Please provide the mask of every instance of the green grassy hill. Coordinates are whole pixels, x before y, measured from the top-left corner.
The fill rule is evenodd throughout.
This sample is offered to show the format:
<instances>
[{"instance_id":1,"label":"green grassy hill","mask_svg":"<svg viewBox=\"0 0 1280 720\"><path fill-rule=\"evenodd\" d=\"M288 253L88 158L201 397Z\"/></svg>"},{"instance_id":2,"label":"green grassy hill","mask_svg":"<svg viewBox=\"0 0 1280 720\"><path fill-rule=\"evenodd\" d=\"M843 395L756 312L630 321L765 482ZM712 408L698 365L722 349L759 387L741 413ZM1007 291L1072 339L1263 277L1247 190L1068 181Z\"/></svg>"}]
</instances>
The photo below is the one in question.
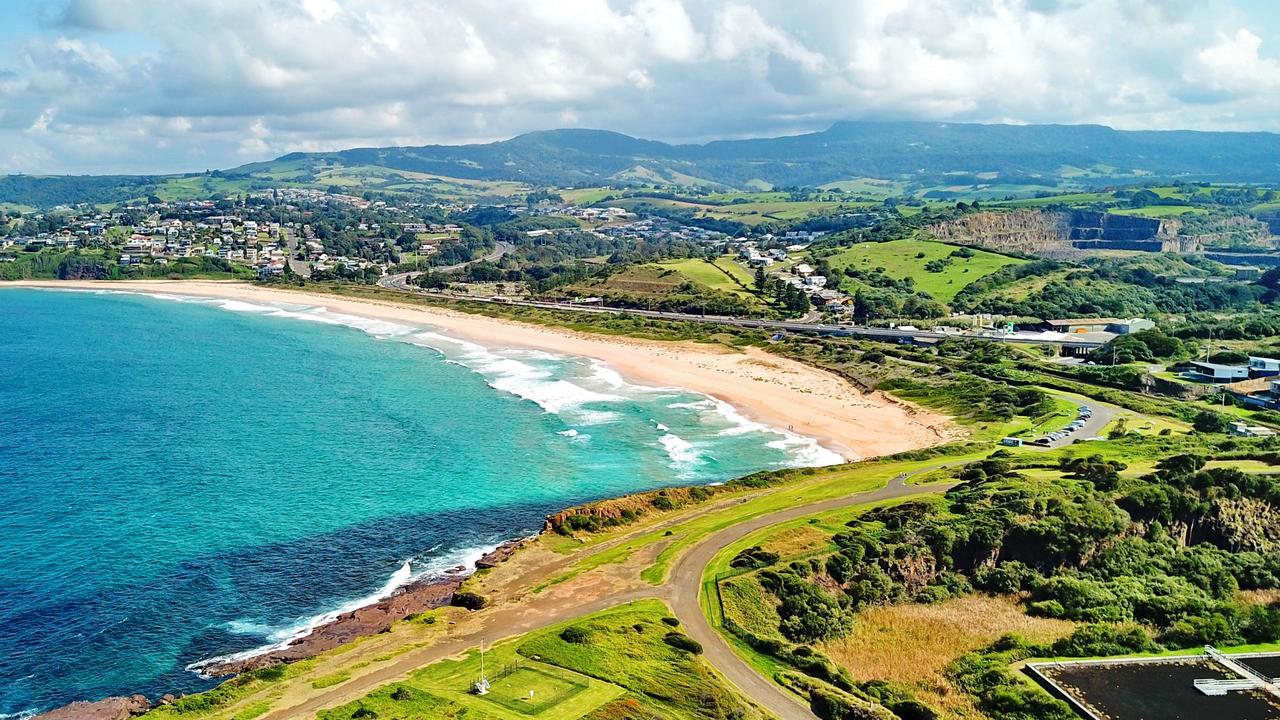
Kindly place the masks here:
<instances>
[{"instance_id":1,"label":"green grassy hill","mask_svg":"<svg viewBox=\"0 0 1280 720\"><path fill-rule=\"evenodd\" d=\"M977 249L971 249L972 257L952 256L961 248L940 242L910 239L902 239L881 243L861 243L840 251L826 259L835 268L855 267L865 270L883 268L887 275L899 279L910 277L914 279L916 288L943 302L950 302L960 290L969 284L1006 266L1022 264L1028 261Z\"/></svg>"}]
</instances>

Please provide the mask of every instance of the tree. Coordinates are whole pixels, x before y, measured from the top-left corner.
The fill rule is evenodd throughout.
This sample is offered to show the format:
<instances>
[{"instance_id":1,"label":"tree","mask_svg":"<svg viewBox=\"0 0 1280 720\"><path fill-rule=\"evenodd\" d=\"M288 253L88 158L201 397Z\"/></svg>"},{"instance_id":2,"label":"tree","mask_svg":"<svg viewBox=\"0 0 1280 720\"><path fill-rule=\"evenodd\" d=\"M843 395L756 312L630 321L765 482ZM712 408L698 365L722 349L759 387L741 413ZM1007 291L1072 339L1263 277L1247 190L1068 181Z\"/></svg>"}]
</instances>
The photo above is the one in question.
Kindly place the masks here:
<instances>
[{"instance_id":1,"label":"tree","mask_svg":"<svg viewBox=\"0 0 1280 720\"><path fill-rule=\"evenodd\" d=\"M756 268L754 279L754 284L757 289L763 291L766 289L767 279L763 266L761 266Z\"/></svg>"},{"instance_id":2,"label":"tree","mask_svg":"<svg viewBox=\"0 0 1280 720\"><path fill-rule=\"evenodd\" d=\"M1230 427L1231 420L1227 416L1214 412L1205 410L1198 413L1193 422L1193 426L1196 431L1204 433L1226 433Z\"/></svg>"}]
</instances>

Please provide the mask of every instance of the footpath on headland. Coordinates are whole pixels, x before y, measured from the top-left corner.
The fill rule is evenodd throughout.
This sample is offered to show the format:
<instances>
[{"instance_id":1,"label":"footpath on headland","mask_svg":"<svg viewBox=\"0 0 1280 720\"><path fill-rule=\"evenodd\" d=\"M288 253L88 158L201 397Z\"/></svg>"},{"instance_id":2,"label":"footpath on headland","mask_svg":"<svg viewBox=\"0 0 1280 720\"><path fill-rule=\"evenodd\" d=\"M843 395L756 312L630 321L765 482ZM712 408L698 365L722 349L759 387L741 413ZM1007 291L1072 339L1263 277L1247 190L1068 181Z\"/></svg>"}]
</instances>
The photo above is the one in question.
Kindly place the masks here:
<instances>
[{"instance_id":1,"label":"footpath on headland","mask_svg":"<svg viewBox=\"0 0 1280 720\"><path fill-rule=\"evenodd\" d=\"M638 581L602 596L591 597L575 593L533 594L518 603L498 606L476 613L484 618L483 625L435 644L410 651L387 665L289 706L278 707L262 717L271 720L314 717L315 712L355 700L380 686L401 679L422 666L475 649L480 642L493 643L636 600L660 599L670 607L689 635L703 645L706 662L750 700L781 720L814 720L815 716L800 700L754 670L711 625L700 606L699 598L707 565L721 550L766 527L825 512L946 491L952 484L908 485L906 479L959 463L954 460L933 463L895 476L884 487L794 506L735 523L704 538L683 552L675 561L664 582L654 587ZM678 524L685 518L673 518L657 525L635 529L595 547L596 552L618 547L665 526ZM572 564L575 558L566 558L564 568Z\"/></svg>"}]
</instances>

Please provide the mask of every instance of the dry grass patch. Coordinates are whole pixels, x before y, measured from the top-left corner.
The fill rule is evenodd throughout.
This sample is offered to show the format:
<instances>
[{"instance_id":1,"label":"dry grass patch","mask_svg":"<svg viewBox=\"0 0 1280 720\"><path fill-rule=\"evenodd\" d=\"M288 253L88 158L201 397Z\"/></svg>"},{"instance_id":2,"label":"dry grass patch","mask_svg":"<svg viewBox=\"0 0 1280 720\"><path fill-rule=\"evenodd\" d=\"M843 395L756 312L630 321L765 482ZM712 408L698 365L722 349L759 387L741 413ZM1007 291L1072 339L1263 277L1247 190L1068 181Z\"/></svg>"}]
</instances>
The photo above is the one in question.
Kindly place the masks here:
<instances>
[{"instance_id":1,"label":"dry grass patch","mask_svg":"<svg viewBox=\"0 0 1280 720\"><path fill-rule=\"evenodd\" d=\"M1075 625L1068 621L1027 616L1013 598L972 595L933 605L905 604L873 608L858 614L852 633L843 639L824 644L820 649L834 661L847 669L855 681L879 679L902 683L920 691L920 699L956 717L980 717L967 697L951 689L944 676L945 667L961 655L979 649L1007 633L1015 633L1037 642L1050 641L1070 634Z\"/></svg>"},{"instance_id":2,"label":"dry grass patch","mask_svg":"<svg viewBox=\"0 0 1280 720\"><path fill-rule=\"evenodd\" d=\"M773 535L761 544L762 549L777 554L783 559L826 548L829 544L829 533L821 528L812 526L802 526L784 530Z\"/></svg>"},{"instance_id":3,"label":"dry grass patch","mask_svg":"<svg viewBox=\"0 0 1280 720\"><path fill-rule=\"evenodd\" d=\"M1274 589L1265 589L1263 590L1246 590L1238 592L1236 597L1237 601L1246 606L1259 605L1269 605L1280 601L1280 590Z\"/></svg>"}]
</instances>

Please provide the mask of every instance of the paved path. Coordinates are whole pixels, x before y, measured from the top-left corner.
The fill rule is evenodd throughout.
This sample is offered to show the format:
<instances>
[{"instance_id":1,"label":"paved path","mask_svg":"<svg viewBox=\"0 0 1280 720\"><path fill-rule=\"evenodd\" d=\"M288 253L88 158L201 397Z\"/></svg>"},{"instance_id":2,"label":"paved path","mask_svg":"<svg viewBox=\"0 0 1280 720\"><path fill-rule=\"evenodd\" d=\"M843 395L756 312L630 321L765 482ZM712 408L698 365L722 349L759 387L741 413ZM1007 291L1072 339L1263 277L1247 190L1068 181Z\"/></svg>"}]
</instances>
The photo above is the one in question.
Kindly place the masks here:
<instances>
[{"instance_id":1,"label":"paved path","mask_svg":"<svg viewBox=\"0 0 1280 720\"><path fill-rule=\"evenodd\" d=\"M1089 406L1092 414L1080 429L1051 442L1047 447L1051 449L1063 447L1073 443L1079 439L1086 439L1098 436L1107 425L1122 411L1120 407L1092 399L1086 399L1062 394L1050 391L1050 394L1079 405ZM1028 447L1046 447L1032 444Z\"/></svg>"},{"instance_id":2,"label":"paved path","mask_svg":"<svg viewBox=\"0 0 1280 720\"><path fill-rule=\"evenodd\" d=\"M746 696L781 720L814 720L815 716L802 701L759 673L736 654L724 637L711 626L699 603L704 573L711 560L726 547L763 528L815 514L857 505L944 491L954 485L908 486L905 482L907 478L956 463L941 463L923 469L897 476L881 489L853 494L840 498L799 506L757 517L731 526L711 535L685 553L675 564L665 586L669 593L669 603L685 631L703 645L705 659Z\"/></svg>"},{"instance_id":3,"label":"paved path","mask_svg":"<svg viewBox=\"0 0 1280 720\"><path fill-rule=\"evenodd\" d=\"M909 477L965 462L955 461L935 464L894 478L883 488L798 506L752 518L719 531L701 540L677 559L665 583L659 587L641 588L582 603L557 603L544 596L531 596L520 603L492 609L483 622L465 632L404 654L394 662L286 708L281 708L263 716L264 720L285 720L289 718L312 718L317 711L348 702L430 663L470 650L480 642L493 643L635 600L654 598L667 601L687 633L703 645L706 660L747 698L781 720L814 720L814 716L802 702L756 672L732 651L726 640L709 624L699 605L703 573L713 557L729 545L760 529L806 516L862 504L946 491L951 485L908 486L905 481ZM597 550L627 541L631 536L649 533L655 526L645 526L599 546ZM656 527L689 519L682 517Z\"/></svg>"}]
</instances>

